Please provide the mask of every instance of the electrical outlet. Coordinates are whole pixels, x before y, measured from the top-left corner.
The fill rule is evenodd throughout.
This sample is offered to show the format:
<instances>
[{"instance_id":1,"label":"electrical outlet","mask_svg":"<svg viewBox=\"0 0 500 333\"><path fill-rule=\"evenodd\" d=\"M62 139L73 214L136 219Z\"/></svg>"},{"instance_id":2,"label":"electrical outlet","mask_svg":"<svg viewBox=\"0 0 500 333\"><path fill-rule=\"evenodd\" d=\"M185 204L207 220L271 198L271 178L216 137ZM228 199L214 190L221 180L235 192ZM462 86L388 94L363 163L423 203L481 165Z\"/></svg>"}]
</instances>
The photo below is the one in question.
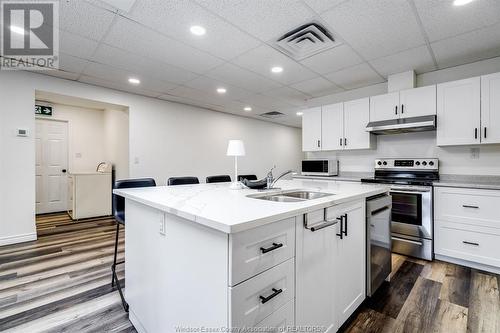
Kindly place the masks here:
<instances>
[{"instance_id":1,"label":"electrical outlet","mask_svg":"<svg viewBox=\"0 0 500 333\"><path fill-rule=\"evenodd\" d=\"M161 214L160 217L159 228L159 232L161 235L165 235L166 233L166 227L165 214Z\"/></svg>"},{"instance_id":2,"label":"electrical outlet","mask_svg":"<svg viewBox=\"0 0 500 333\"><path fill-rule=\"evenodd\" d=\"M479 159L480 157L480 148L471 148L470 151L470 158L473 159Z\"/></svg>"}]
</instances>

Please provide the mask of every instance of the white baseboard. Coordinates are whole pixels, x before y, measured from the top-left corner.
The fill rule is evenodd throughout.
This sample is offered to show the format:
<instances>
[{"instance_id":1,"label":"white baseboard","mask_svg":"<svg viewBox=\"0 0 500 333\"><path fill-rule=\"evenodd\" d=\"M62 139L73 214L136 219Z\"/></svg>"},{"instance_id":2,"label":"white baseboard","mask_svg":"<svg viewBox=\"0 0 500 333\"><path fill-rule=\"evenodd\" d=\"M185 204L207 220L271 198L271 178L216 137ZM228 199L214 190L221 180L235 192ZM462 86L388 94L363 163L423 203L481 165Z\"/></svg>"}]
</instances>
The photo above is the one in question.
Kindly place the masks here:
<instances>
[{"instance_id":1,"label":"white baseboard","mask_svg":"<svg viewBox=\"0 0 500 333\"><path fill-rule=\"evenodd\" d=\"M3 246L13 244L37 240L37 236L36 232L34 233L30 233L26 234L16 235L4 237L0 237L0 246Z\"/></svg>"},{"instance_id":2,"label":"white baseboard","mask_svg":"<svg viewBox=\"0 0 500 333\"><path fill-rule=\"evenodd\" d=\"M488 265L486 265L469 261L446 256L442 255L435 254L435 259L452 263L484 271L489 272L496 274L500 274L500 268Z\"/></svg>"}]
</instances>

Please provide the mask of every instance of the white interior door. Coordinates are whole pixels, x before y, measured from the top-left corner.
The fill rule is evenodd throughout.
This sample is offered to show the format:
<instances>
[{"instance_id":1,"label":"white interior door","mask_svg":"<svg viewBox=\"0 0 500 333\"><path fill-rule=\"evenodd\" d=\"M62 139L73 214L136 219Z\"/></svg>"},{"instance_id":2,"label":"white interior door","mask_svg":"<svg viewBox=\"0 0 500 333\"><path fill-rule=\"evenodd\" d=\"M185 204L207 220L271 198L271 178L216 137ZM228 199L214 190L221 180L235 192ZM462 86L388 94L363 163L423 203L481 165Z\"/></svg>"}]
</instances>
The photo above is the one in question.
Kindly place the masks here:
<instances>
[{"instance_id":1,"label":"white interior door","mask_svg":"<svg viewBox=\"0 0 500 333\"><path fill-rule=\"evenodd\" d=\"M36 144L36 213L40 214L63 211L67 210L67 173L66 175L68 160L68 127L66 122L36 119L36 136L35 140Z\"/></svg>"}]
</instances>

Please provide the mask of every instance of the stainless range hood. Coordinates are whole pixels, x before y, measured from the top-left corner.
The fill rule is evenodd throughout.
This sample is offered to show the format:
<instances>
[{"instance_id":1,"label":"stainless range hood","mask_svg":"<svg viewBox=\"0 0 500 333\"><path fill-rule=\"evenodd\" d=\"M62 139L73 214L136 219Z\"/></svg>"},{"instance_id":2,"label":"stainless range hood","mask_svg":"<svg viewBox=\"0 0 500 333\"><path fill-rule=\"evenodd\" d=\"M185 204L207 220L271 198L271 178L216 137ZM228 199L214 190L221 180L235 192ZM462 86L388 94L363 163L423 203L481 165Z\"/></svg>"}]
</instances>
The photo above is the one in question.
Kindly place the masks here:
<instances>
[{"instance_id":1,"label":"stainless range hood","mask_svg":"<svg viewBox=\"0 0 500 333\"><path fill-rule=\"evenodd\" d=\"M365 130L373 134L381 135L384 134L393 134L413 132L431 131L436 130L436 118L435 114L430 116L424 116L407 118L370 122L367 126Z\"/></svg>"}]
</instances>

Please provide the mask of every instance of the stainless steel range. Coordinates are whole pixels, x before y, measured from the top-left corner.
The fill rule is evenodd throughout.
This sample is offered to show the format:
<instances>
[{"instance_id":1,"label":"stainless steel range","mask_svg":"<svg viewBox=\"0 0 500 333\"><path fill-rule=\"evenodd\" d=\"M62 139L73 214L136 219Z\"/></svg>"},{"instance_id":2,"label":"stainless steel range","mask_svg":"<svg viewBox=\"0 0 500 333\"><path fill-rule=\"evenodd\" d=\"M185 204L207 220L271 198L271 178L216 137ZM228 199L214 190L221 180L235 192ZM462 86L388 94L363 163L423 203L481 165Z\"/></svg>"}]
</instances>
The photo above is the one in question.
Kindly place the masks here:
<instances>
[{"instance_id":1,"label":"stainless steel range","mask_svg":"<svg viewBox=\"0 0 500 333\"><path fill-rule=\"evenodd\" d=\"M439 179L439 164L438 159L376 159L375 164L375 173L374 178L363 178L361 182L391 184L392 208L391 236L393 252L429 260L433 260L433 199L432 182Z\"/></svg>"}]
</instances>

